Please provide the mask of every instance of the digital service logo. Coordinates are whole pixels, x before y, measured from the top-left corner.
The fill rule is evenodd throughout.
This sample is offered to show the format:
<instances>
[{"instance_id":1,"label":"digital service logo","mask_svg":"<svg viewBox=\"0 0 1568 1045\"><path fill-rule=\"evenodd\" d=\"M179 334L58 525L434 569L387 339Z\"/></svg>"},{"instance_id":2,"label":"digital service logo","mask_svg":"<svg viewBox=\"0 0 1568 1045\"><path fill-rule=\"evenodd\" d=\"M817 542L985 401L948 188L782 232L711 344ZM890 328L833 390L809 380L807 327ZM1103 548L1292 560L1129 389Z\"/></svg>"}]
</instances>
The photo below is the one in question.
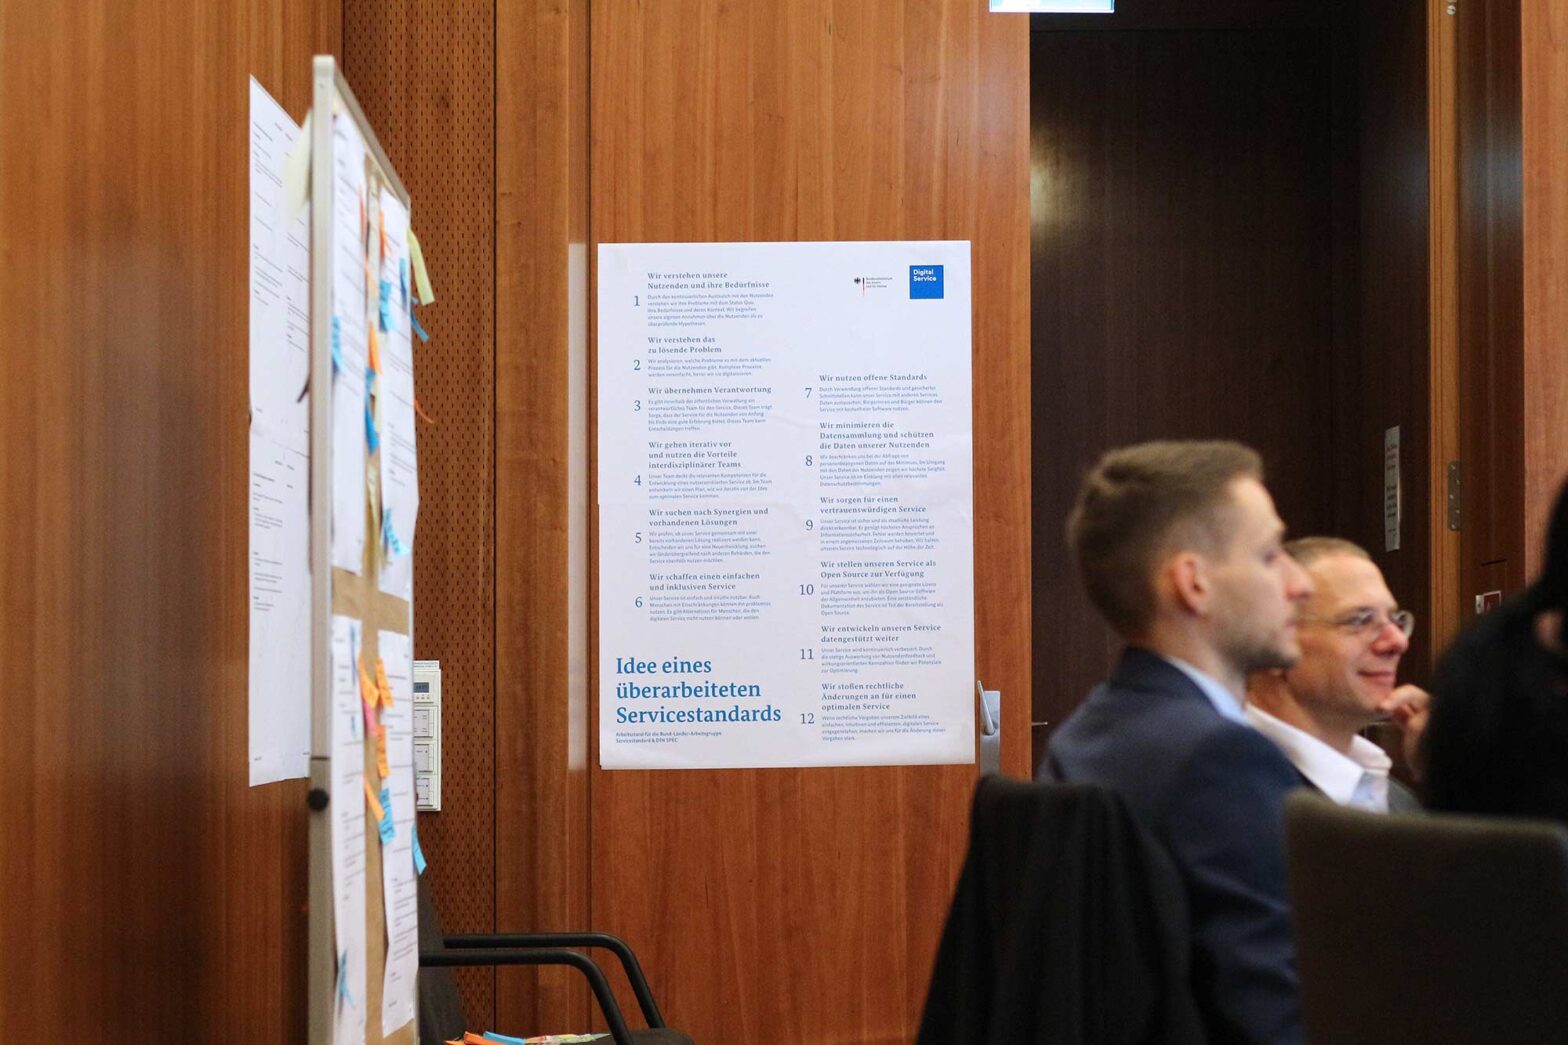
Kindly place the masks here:
<instances>
[{"instance_id":1,"label":"digital service logo","mask_svg":"<svg viewBox=\"0 0 1568 1045\"><path fill-rule=\"evenodd\" d=\"M910 271L909 299L942 299L944 295L944 269L942 265L911 265Z\"/></svg>"}]
</instances>

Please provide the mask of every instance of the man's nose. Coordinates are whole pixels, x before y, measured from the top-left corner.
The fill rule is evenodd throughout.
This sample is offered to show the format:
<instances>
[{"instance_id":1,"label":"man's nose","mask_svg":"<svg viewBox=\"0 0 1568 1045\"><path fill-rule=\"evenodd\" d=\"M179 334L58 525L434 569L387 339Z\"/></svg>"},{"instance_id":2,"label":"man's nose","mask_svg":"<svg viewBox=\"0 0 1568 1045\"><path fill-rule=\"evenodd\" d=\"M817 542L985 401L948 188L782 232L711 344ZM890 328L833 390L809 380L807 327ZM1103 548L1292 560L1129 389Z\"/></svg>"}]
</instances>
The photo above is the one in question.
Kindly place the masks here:
<instances>
[{"instance_id":1,"label":"man's nose","mask_svg":"<svg viewBox=\"0 0 1568 1045\"><path fill-rule=\"evenodd\" d=\"M1315 586L1308 571L1293 559L1287 556L1287 585L1286 589L1288 597L1294 601L1303 601L1311 597L1315 591Z\"/></svg>"}]
</instances>

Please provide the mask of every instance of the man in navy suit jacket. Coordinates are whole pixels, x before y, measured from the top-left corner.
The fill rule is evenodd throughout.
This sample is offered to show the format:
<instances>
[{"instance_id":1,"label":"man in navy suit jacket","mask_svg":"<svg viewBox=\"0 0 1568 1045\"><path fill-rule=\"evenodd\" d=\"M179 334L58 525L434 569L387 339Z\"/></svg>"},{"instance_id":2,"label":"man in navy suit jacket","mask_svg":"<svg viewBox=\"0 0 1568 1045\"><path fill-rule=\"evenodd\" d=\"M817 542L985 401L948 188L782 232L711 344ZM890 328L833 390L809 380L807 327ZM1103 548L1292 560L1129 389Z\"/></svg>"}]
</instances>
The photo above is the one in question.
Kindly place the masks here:
<instances>
[{"instance_id":1,"label":"man in navy suit jacket","mask_svg":"<svg viewBox=\"0 0 1568 1045\"><path fill-rule=\"evenodd\" d=\"M1282 803L1301 778L1276 746L1248 725L1242 712L1247 672L1292 665L1300 653L1296 632L1299 605L1313 591L1309 575L1282 550L1283 528L1263 483L1261 462L1254 452L1237 444L1164 442L1126 448L1108 453L1088 475L1068 523L1068 540L1084 583L1095 606L1128 644L1112 674L1052 736L1043 773L1065 781L1099 784L1117 792L1173 858L1186 884L1193 934L1193 987L1213 1041L1300 1042L1302 1033L1285 876Z\"/></svg>"}]
</instances>

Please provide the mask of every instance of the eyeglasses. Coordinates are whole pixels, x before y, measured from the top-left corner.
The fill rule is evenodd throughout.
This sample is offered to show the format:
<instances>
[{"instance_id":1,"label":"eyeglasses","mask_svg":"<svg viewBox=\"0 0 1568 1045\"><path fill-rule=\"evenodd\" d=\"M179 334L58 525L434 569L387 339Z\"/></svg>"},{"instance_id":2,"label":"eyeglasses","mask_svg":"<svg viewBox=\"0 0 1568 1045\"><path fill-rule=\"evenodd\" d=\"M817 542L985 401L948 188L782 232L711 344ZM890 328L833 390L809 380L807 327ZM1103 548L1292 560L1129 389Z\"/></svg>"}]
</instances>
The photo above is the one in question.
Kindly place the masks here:
<instances>
[{"instance_id":1,"label":"eyeglasses","mask_svg":"<svg viewBox=\"0 0 1568 1045\"><path fill-rule=\"evenodd\" d=\"M1304 623L1317 623L1332 626L1368 639L1374 638L1381 633L1386 625L1391 624L1405 637L1409 638L1413 632L1416 618L1409 610L1397 609L1388 612L1372 609L1364 609L1345 616L1334 618L1303 616L1298 619Z\"/></svg>"}]
</instances>

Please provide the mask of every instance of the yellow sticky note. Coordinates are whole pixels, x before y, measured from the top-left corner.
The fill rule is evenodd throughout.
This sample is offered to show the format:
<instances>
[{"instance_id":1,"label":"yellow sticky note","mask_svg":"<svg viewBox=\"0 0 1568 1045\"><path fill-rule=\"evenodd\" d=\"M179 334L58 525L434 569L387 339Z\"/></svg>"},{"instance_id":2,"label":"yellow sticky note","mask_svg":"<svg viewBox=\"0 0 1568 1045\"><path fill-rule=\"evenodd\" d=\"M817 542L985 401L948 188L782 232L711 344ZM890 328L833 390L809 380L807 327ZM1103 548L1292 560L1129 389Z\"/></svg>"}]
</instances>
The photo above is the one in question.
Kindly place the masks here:
<instances>
[{"instance_id":1,"label":"yellow sticky note","mask_svg":"<svg viewBox=\"0 0 1568 1045\"><path fill-rule=\"evenodd\" d=\"M382 730L376 734L378 774L382 778L390 777L390 770L387 751L386 731Z\"/></svg>"},{"instance_id":2,"label":"yellow sticky note","mask_svg":"<svg viewBox=\"0 0 1568 1045\"><path fill-rule=\"evenodd\" d=\"M435 299L430 283L420 244L412 228L408 232L408 248L413 271L418 304L431 304Z\"/></svg>"},{"instance_id":3,"label":"yellow sticky note","mask_svg":"<svg viewBox=\"0 0 1568 1045\"><path fill-rule=\"evenodd\" d=\"M283 173L283 181L285 213L290 224L298 218L309 196L311 148L311 114L307 113L300 133L287 155Z\"/></svg>"},{"instance_id":4,"label":"yellow sticky note","mask_svg":"<svg viewBox=\"0 0 1568 1045\"><path fill-rule=\"evenodd\" d=\"M382 706L389 708L393 707L393 696L385 669L384 661L378 656L376 666L376 682L379 690Z\"/></svg>"},{"instance_id":5,"label":"yellow sticky note","mask_svg":"<svg viewBox=\"0 0 1568 1045\"><path fill-rule=\"evenodd\" d=\"M364 783L364 789L367 802L374 819L379 822L385 818L385 810L370 783L367 779Z\"/></svg>"}]
</instances>

